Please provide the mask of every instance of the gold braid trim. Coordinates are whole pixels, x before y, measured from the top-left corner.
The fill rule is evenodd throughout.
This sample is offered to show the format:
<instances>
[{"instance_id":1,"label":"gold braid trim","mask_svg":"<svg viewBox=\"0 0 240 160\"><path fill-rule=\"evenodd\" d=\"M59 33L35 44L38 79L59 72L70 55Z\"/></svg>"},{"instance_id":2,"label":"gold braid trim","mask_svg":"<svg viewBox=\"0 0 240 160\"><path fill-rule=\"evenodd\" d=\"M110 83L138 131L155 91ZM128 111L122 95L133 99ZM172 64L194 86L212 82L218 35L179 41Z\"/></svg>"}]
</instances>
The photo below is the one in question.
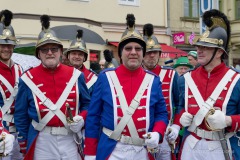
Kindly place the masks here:
<instances>
[{"instance_id":1,"label":"gold braid trim","mask_svg":"<svg viewBox=\"0 0 240 160\"><path fill-rule=\"evenodd\" d=\"M223 46L223 40L221 39L216 39L203 37L198 39L200 40L199 41L210 43L215 44L219 46Z\"/></svg>"}]
</instances>

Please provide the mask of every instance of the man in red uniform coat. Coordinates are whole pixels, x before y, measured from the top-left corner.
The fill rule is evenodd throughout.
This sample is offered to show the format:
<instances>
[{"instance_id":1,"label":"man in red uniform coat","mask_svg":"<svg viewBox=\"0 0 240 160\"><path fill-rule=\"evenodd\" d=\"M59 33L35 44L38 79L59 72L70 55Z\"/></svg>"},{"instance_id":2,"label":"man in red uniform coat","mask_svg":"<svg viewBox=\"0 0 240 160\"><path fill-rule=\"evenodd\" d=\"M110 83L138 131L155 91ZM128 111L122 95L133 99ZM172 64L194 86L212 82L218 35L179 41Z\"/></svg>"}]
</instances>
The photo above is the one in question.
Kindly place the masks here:
<instances>
[{"instance_id":1,"label":"man in red uniform coat","mask_svg":"<svg viewBox=\"0 0 240 160\"><path fill-rule=\"evenodd\" d=\"M42 28L42 32L40 32L36 48L36 57L41 60L41 64L38 66L29 70L22 75L19 82L19 90L16 101L16 106L14 115L17 129L19 132L19 138L18 136L22 151L27 150L25 158L26 160L39 159L68 159L81 160L77 143L79 143L78 139L81 138L81 130L84 125L88 106L90 101L90 97L85 83L83 74L78 70L73 67L66 66L60 63L60 59L63 49L63 45L54 32L49 28L50 24L50 17L46 15L41 16Z\"/></svg>"},{"instance_id":2,"label":"man in red uniform coat","mask_svg":"<svg viewBox=\"0 0 240 160\"><path fill-rule=\"evenodd\" d=\"M228 46L230 38L230 24L225 14L217 10L213 9L214 10L206 11L203 15L203 21L207 26L208 28L198 40L195 44L198 55L198 62L201 66L193 70L186 73L179 78L180 102L181 112L180 123L185 127L188 132L185 136L182 149L181 159L186 160L195 160L199 159L204 160L210 160L240 159L239 139L240 115L240 76L238 72L232 68L227 67L223 61L223 60L228 54Z\"/></svg>"},{"instance_id":3,"label":"man in red uniform coat","mask_svg":"<svg viewBox=\"0 0 240 160\"><path fill-rule=\"evenodd\" d=\"M150 71L154 73L159 76L162 83L162 90L166 104L168 113L168 118L169 122L170 122L166 131L166 135L163 141L164 142L159 145L159 152L156 159L164 160L168 160L171 159L170 152L171 154L171 149L169 145L173 145L178 135L180 128L180 126L174 123L173 118L174 120L174 114L176 109L177 109L179 101L179 97L177 85L178 75L172 68L168 67L161 66L158 64L161 54L161 47L157 39L154 35L153 26L152 24L145 24L143 28L144 39L147 45L147 47L145 55L143 59L143 63L142 64L145 69ZM173 147L172 150L174 150Z\"/></svg>"},{"instance_id":4,"label":"man in red uniform coat","mask_svg":"<svg viewBox=\"0 0 240 160\"><path fill-rule=\"evenodd\" d=\"M166 105L162 94L161 83L159 77L145 70L141 66L142 60L146 50L146 44L141 35L135 28L135 16L128 13L127 18L128 29L124 32L118 47L118 53L122 63L119 67L106 69L100 73L91 100L90 106L88 112L86 125L85 154L85 160L93 160L117 159L121 160L130 159L136 160L153 158L149 153L155 154L158 149L158 145L163 139L165 130L168 123Z\"/></svg>"},{"instance_id":5,"label":"man in red uniform coat","mask_svg":"<svg viewBox=\"0 0 240 160\"><path fill-rule=\"evenodd\" d=\"M15 98L18 91L18 87L19 77L22 73L22 69L21 66L15 63L11 59L15 45L17 45L16 40L15 34L12 26L11 25L11 20L13 15L11 11L7 10L2 10L0 19L2 20L0 24L0 79L1 82L0 87L0 104L3 115L3 123L6 130L10 133L15 136L16 140L14 143L14 146L12 152L8 157L4 157L4 160L11 159L21 160L23 157L20 151L19 145L17 141L17 133L16 128L14 122L13 113L14 115Z\"/></svg>"},{"instance_id":6,"label":"man in red uniform coat","mask_svg":"<svg viewBox=\"0 0 240 160\"><path fill-rule=\"evenodd\" d=\"M94 83L95 83L97 79L97 75L91 70L87 69L83 63L87 60L88 56L88 53L85 42L84 41L82 38L83 34L83 31L82 30L78 30L77 32L76 40L73 41L70 46L65 52L66 57L69 59L70 65L71 65L82 72L83 72L85 79L87 87L91 96L91 92L92 94Z\"/></svg>"}]
</instances>

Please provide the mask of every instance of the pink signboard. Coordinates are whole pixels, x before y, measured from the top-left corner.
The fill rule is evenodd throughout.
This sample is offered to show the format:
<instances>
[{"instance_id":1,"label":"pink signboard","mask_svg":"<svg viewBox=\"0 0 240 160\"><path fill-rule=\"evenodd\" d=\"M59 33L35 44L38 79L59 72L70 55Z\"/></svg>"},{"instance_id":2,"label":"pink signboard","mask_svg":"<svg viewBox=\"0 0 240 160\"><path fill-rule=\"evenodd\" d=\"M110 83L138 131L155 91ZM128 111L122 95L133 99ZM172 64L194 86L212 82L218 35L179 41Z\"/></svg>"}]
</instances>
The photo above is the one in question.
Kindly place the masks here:
<instances>
[{"instance_id":1,"label":"pink signboard","mask_svg":"<svg viewBox=\"0 0 240 160\"><path fill-rule=\"evenodd\" d=\"M185 42L184 35L186 34L184 32L181 32L173 34L173 44L184 44Z\"/></svg>"}]
</instances>

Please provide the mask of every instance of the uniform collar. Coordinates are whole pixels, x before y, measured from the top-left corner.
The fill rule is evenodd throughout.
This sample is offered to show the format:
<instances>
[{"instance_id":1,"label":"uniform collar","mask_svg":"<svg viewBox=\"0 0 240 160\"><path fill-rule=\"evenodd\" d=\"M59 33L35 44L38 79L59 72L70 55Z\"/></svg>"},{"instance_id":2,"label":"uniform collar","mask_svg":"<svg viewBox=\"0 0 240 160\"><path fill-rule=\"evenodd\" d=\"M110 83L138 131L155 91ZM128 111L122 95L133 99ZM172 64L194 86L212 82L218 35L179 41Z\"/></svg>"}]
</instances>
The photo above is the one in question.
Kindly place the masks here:
<instances>
[{"instance_id":1,"label":"uniform collar","mask_svg":"<svg viewBox=\"0 0 240 160\"><path fill-rule=\"evenodd\" d=\"M11 58L10 63L10 67L1 61L0 62L0 67L3 69L8 69L13 67L15 63L14 62Z\"/></svg>"},{"instance_id":2,"label":"uniform collar","mask_svg":"<svg viewBox=\"0 0 240 160\"><path fill-rule=\"evenodd\" d=\"M121 65L116 69L120 71L120 73L125 75L126 76L136 76L142 73L143 71L143 69L140 65L139 68L133 71L132 71L128 69L123 65Z\"/></svg>"},{"instance_id":3,"label":"uniform collar","mask_svg":"<svg viewBox=\"0 0 240 160\"><path fill-rule=\"evenodd\" d=\"M203 74L207 74L208 75L209 74L214 75L212 74L216 75L214 74L219 74L223 72L223 70L225 67L226 66L224 62L223 62L217 66L209 73L205 70L204 66L199 67L201 71Z\"/></svg>"},{"instance_id":4,"label":"uniform collar","mask_svg":"<svg viewBox=\"0 0 240 160\"><path fill-rule=\"evenodd\" d=\"M63 64L59 63L55 70L53 70L49 69L44 66L43 65L43 64L40 65L41 69L46 72L55 73L59 71L62 67L62 65Z\"/></svg>"}]
</instances>

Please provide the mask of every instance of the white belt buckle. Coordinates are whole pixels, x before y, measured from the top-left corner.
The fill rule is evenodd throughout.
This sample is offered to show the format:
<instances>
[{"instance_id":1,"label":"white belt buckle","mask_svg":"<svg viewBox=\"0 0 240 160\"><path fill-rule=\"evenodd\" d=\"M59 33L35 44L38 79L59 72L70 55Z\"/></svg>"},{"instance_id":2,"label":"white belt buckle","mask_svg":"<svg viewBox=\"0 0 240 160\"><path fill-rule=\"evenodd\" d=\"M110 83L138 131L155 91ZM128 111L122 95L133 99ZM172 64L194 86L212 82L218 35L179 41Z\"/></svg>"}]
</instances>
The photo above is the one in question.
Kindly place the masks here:
<instances>
[{"instance_id":1,"label":"white belt buckle","mask_svg":"<svg viewBox=\"0 0 240 160\"><path fill-rule=\"evenodd\" d=\"M130 143L131 141L131 137L122 135L120 141L121 142L127 144L132 144Z\"/></svg>"},{"instance_id":2,"label":"white belt buckle","mask_svg":"<svg viewBox=\"0 0 240 160\"><path fill-rule=\"evenodd\" d=\"M62 127L51 127L51 129L50 133L53 135L68 135L68 133L67 129L66 129Z\"/></svg>"}]
</instances>

